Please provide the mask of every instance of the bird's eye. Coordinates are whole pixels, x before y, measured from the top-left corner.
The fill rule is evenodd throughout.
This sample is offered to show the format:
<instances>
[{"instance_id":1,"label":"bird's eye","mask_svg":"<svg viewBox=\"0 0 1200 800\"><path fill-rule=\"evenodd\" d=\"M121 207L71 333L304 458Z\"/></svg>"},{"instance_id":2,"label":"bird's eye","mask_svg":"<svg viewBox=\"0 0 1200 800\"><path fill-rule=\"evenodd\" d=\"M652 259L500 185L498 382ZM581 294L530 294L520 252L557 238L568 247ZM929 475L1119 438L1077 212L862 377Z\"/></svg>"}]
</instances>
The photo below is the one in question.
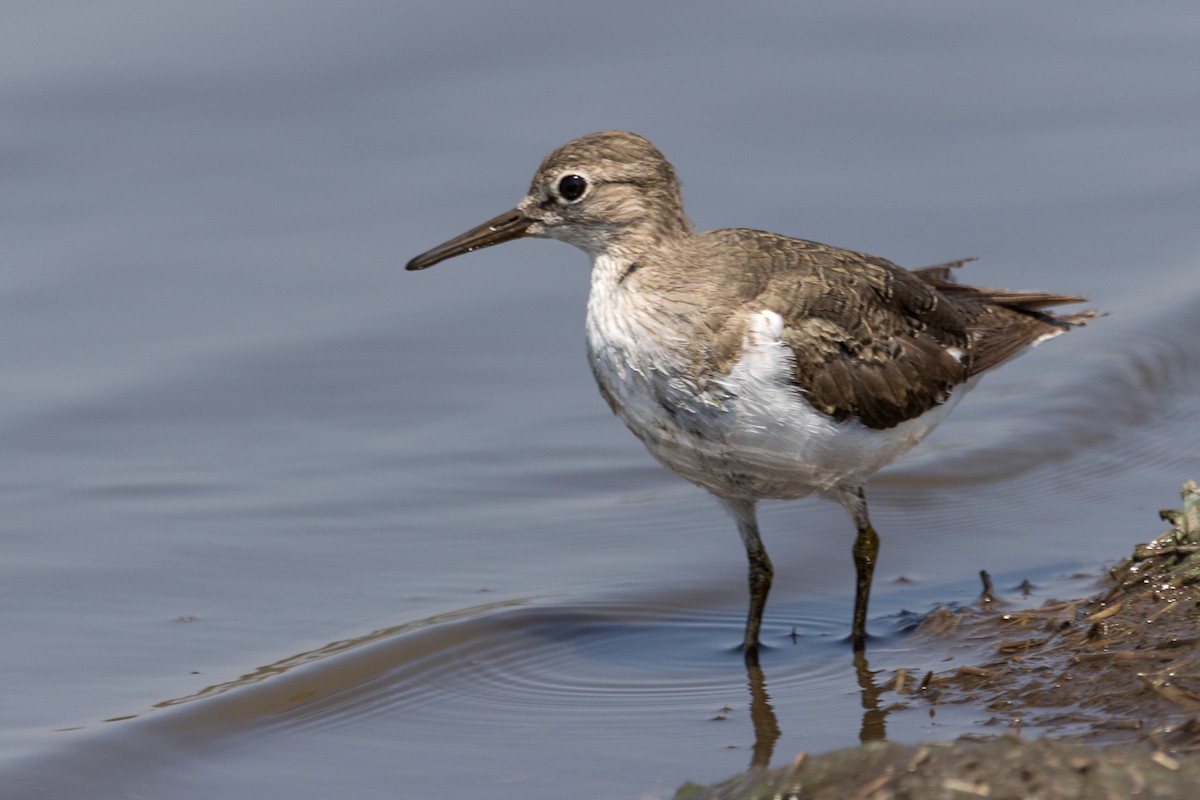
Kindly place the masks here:
<instances>
[{"instance_id":1,"label":"bird's eye","mask_svg":"<svg viewBox=\"0 0 1200 800\"><path fill-rule=\"evenodd\" d=\"M569 202L573 202L579 199L584 193L587 188L588 184L587 180L582 176L574 174L569 174L560 179L558 186L558 192L563 199Z\"/></svg>"}]
</instances>

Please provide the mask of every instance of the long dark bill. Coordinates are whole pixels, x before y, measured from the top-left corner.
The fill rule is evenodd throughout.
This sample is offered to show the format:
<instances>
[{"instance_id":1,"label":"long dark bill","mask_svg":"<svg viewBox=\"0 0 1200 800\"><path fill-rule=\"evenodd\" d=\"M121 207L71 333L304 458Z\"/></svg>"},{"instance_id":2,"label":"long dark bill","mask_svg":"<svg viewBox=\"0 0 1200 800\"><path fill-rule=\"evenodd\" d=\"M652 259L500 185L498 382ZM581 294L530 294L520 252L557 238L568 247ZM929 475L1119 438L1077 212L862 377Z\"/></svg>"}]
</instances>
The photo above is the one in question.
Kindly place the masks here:
<instances>
[{"instance_id":1,"label":"long dark bill","mask_svg":"<svg viewBox=\"0 0 1200 800\"><path fill-rule=\"evenodd\" d=\"M529 227L533 221L519 210L514 208L414 258L407 263L406 270L412 271L425 269L447 259L477 250L526 236Z\"/></svg>"}]
</instances>

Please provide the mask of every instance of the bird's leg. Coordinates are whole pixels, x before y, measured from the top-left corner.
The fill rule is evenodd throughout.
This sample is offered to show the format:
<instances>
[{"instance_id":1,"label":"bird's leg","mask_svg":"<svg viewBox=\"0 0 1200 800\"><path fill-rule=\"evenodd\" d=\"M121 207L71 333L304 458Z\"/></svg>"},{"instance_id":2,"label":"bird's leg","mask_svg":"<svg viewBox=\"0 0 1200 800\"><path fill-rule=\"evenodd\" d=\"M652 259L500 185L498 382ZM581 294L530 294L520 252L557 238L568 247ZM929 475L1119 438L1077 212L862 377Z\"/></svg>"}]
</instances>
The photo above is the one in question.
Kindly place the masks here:
<instances>
[{"instance_id":1,"label":"bird's leg","mask_svg":"<svg viewBox=\"0 0 1200 800\"><path fill-rule=\"evenodd\" d=\"M856 590L851 635L853 650L858 651L865 649L867 612L873 573L879 550L879 538L869 520L864 490L860 486L849 489L843 489L837 494L837 498L850 514L854 521L857 533L853 548L853 554L856 571Z\"/></svg>"},{"instance_id":2,"label":"bird's leg","mask_svg":"<svg viewBox=\"0 0 1200 800\"><path fill-rule=\"evenodd\" d=\"M756 503L751 500L739 500L721 499L735 520L746 550L749 563L748 577L750 600L743 647L746 664L758 664L759 635L763 615L773 576L773 567L760 539L756 516Z\"/></svg>"}]
</instances>

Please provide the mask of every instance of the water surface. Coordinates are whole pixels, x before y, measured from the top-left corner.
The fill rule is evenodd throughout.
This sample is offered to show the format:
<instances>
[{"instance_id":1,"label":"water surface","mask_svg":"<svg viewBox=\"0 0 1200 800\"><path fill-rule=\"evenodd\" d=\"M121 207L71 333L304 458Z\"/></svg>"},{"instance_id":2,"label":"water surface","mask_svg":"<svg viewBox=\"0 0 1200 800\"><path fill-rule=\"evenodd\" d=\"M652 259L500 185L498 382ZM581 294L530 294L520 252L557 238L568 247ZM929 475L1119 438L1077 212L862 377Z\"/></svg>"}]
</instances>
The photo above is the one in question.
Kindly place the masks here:
<instances>
[{"instance_id":1,"label":"water surface","mask_svg":"<svg viewBox=\"0 0 1200 800\"><path fill-rule=\"evenodd\" d=\"M875 688L896 668L943 669L942 655L912 650L904 627L935 604L972 602L983 567L1006 593L1029 577L1042 597L1087 591L1087 578L1160 529L1155 514L1198 469L1200 360L1200 94L1200 14L1189 4L840 4L833 8L688 6L339 2L176 5L119 0L102 3L14 3L0 29L4 267L0 274L0 494L1 780L5 797L448 797L482 789L491 797L667 797L683 780L714 781L749 765L884 735L904 741L958 736L991 714L908 715L871 706ZM878 476L871 488L873 518L884 538L870 625L877 635L864 673L843 642L852 604L851 526L840 508L814 500L763 508L764 537L776 566L761 676L748 675L736 651L745 610L744 555L732 524L712 499L658 467L599 399L582 353L587 257L556 242L519 242L411 275L400 269L407 258L513 205L543 155L570 137L612 127L648 135L676 164L697 227L753 226L874 252L911 267L979 255L963 277L985 285L1082 293L1110 315L990 375L919 450Z\"/></svg>"}]
</instances>

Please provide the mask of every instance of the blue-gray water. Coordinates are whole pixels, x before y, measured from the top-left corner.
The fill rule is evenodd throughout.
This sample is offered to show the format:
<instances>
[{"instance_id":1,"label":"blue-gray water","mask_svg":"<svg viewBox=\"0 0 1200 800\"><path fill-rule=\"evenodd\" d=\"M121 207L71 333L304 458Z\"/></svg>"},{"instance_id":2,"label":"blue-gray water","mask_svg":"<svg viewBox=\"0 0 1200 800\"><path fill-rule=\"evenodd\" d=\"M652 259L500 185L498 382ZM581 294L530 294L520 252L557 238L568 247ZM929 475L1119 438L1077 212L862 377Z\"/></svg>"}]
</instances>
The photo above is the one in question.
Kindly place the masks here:
<instances>
[{"instance_id":1,"label":"blue-gray water","mask_svg":"<svg viewBox=\"0 0 1200 800\"><path fill-rule=\"evenodd\" d=\"M1042 347L984 381L931 440L872 484L873 517L884 538L873 615L872 669L943 667L899 634L901 611L972 600L981 567L1008 587L1029 576L1051 593L1088 591L1071 573L1093 574L1162 527L1155 514L1200 467L1200 47L1200 11L1192 2L723 4L391 3L370 0L179 3L10 2L0 17L0 375L0 796L225 798L669 796L684 779L711 781L746 767L755 741L746 674L735 651L744 615L744 556L733 526L713 500L656 466L598 398L582 353L587 257L559 243L524 241L406 275L407 258L513 205L545 152L582 133L617 127L647 135L675 162L697 227L753 226L869 251L911 266L979 255L962 278L981 284L1084 294L1111 315ZM767 506L763 532L778 572L765 632L764 682L781 731L774 760L859 741L863 700L843 642L851 601L850 525L841 508L815 501ZM985 713L891 715L886 733L902 741L958 736Z\"/></svg>"}]
</instances>

